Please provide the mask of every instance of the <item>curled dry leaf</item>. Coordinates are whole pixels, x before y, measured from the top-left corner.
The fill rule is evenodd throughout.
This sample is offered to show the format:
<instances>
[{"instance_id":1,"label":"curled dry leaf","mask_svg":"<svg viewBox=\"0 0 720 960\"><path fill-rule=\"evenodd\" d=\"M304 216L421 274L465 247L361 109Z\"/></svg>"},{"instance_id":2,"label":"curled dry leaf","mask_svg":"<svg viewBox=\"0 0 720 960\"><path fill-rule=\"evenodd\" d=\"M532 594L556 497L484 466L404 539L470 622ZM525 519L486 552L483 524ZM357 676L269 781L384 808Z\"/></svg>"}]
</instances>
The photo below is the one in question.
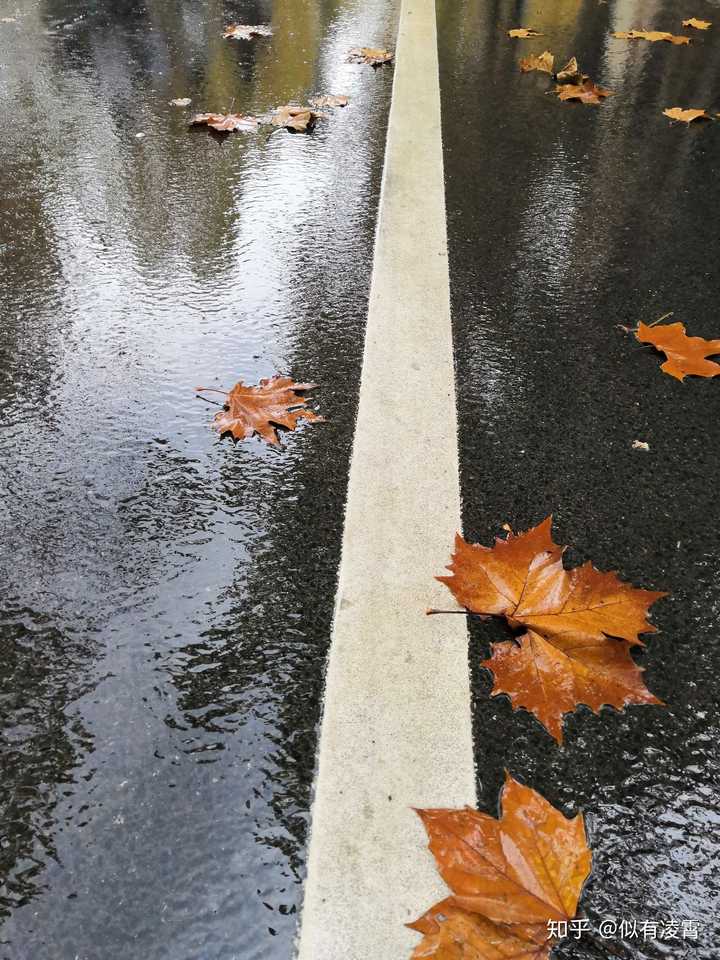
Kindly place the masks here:
<instances>
[{"instance_id":1,"label":"curled dry leaf","mask_svg":"<svg viewBox=\"0 0 720 960\"><path fill-rule=\"evenodd\" d=\"M702 377L714 377L720 375L720 364L706 358L715 355L720 355L720 339L708 340L698 337L687 337L684 324L679 322L665 325L647 325L640 322L635 336L642 343L650 344L669 358L660 366L663 372L681 381L688 375L694 375Z\"/></svg>"},{"instance_id":2,"label":"curled dry leaf","mask_svg":"<svg viewBox=\"0 0 720 960\"><path fill-rule=\"evenodd\" d=\"M564 101L573 100L578 100L587 104L597 104L601 103L603 99L614 94L610 91L597 85L590 78L585 78L581 82L577 83L562 84L557 86L555 91L560 100Z\"/></svg>"},{"instance_id":3,"label":"curled dry leaf","mask_svg":"<svg viewBox=\"0 0 720 960\"><path fill-rule=\"evenodd\" d=\"M672 120L690 123L698 119L711 119L704 109L685 109L678 107L673 108L664 109L663 114Z\"/></svg>"},{"instance_id":4,"label":"curled dry leaf","mask_svg":"<svg viewBox=\"0 0 720 960\"><path fill-rule=\"evenodd\" d=\"M527 629L516 642L493 643L493 656L482 665L494 672L496 683L492 694L506 693L515 708L523 707L533 713L557 741L562 743L562 717L582 702L597 712L604 703L620 708L631 703L660 703L642 683L642 672L631 657L630 647L643 644L638 634L656 631L645 619L650 605L667 594L634 588L611 573L600 572L589 563L568 571L561 562L565 548L554 543L551 536L551 516L526 533L498 538L492 548L467 543L458 533L450 567L451 575L438 577L462 606L474 613L504 616L510 625Z\"/></svg>"},{"instance_id":5,"label":"curled dry leaf","mask_svg":"<svg viewBox=\"0 0 720 960\"><path fill-rule=\"evenodd\" d=\"M519 65L522 72L540 71L552 74L554 69L554 55L549 51L545 51L538 56L534 55L519 60Z\"/></svg>"},{"instance_id":6,"label":"curled dry leaf","mask_svg":"<svg viewBox=\"0 0 720 960\"><path fill-rule=\"evenodd\" d=\"M693 17L682 21L683 27L691 27L698 30L708 30L712 26L712 22L698 19Z\"/></svg>"},{"instance_id":7,"label":"curled dry leaf","mask_svg":"<svg viewBox=\"0 0 720 960\"><path fill-rule=\"evenodd\" d=\"M394 53L383 49L375 48L358 47L360 48L352 48L348 53L346 61L352 63L368 64L374 67L378 67L393 60Z\"/></svg>"},{"instance_id":8,"label":"curled dry leaf","mask_svg":"<svg viewBox=\"0 0 720 960\"><path fill-rule=\"evenodd\" d=\"M282 107L277 108L271 116L270 121L274 126L283 127L294 132L309 132L314 128L315 124L318 119L324 119L325 115L317 112L309 107L299 107L287 105Z\"/></svg>"},{"instance_id":9,"label":"curled dry leaf","mask_svg":"<svg viewBox=\"0 0 720 960\"><path fill-rule=\"evenodd\" d=\"M318 108L326 108L343 107L347 106L349 102L349 97L342 95L322 95L309 100L310 106Z\"/></svg>"},{"instance_id":10,"label":"curled dry leaf","mask_svg":"<svg viewBox=\"0 0 720 960\"><path fill-rule=\"evenodd\" d=\"M217 413L212 425L221 435L229 432L237 440L244 440L256 433L269 444L278 445L279 441L276 427L282 427L289 431L295 429L299 420L321 422L325 419L306 407L308 400L299 393L316 388L314 383L294 383L291 378L277 375L269 379L261 379L259 385L245 386L241 380L228 392L211 388L197 387L196 392L214 392L223 394L227 397L223 410Z\"/></svg>"},{"instance_id":11,"label":"curled dry leaf","mask_svg":"<svg viewBox=\"0 0 720 960\"><path fill-rule=\"evenodd\" d=\"M591 867L592 858L587 843L582 814L570 820L536 792L507 775L501 794L501 814L499 819L473 809L427 809L418 811L429 837L429 846L441 875L453 894L433 907L409 927L425 935L413 954L413 960L428 958L436 960L499 960L512 957L516 960L546 960L555 942L547 938L548 921L569 921L575 917L580 894Z\"/></svg>"},{"instance_id":12,"label":"curled dry leaf","mask_svg":"<svg viewBox=\"0 0 720 960\"><path fill-rule=\"evenodd\" d=\"M616 32L611 35L617 39L635 40L642 39L652 42L664 41L669 42L675 45L685 45L691 43L691 38L683 36L673 35L667 32L630 30L626 32Z\"/></svg>"},{"instance_id":13,"label":"curled dry leaf","mask_svg":"<svg viewBox=\"0 0 720 960\"><path fill-rule=\"evenodd\" d=\"M199 125L205 125L219 132L226 133L233 131L255 131L258 127L258 120L253 117L240 114L221 114L208 113L204 114L197 114L192 117L190 121L190 126Z\"/></svg>"},{"instance_id":14,"label":"curled dry leaf","mask_svg":"<svg viewBox=\"0 0 720 960\"><path fill-rule=\"evenodd\" d=\"M543 36L543 34L531 28L515 28L507 31L508 37L517 39Z\"/></svg>"},{"instance_id":15,"label":"curled dry leaf","mask_svg":"<svg viewBox=\"0 0 720 960\"><path fill-rule=\"evenodd\" d=\"M647 442L638 440L632 440L632 448L645 451L645 452L649 452L650 448L649 444Z\"/></svg>"},{"instance_id":16,"label":"curled dry leaf","mask_svg":"<svg viewBox=\"0 0 720 960\"><path fill-rule=\"evenodd\" d=\"M191 98L177 98L169 101L170 105L178 107L187 107L192 103Z\"/></svg>"},{"instance_id":17,"label":"curled dry leaf","mask_svg":"<svg viewBox=\"0 0 720 960\"><path fill-rule=\"evenodd\" d=\"M579 67L577 59L573 56L555 76L556 81L560 84L564 84L573 83L577 84L587 79L587 75L582 74Z\"/></svg>"},{"instance_id":18,"label":"curled dry leaf","mask_svg":"<svg viewBox=\"0 0 720 960\"><path fill-rule=\"evenodd\" d=\"M254 25L232 24L226 27L222 37L225 38L249 40L256 36L271 36L272 32L271 27L264 25Z\"/></svg>"}]
</instances>

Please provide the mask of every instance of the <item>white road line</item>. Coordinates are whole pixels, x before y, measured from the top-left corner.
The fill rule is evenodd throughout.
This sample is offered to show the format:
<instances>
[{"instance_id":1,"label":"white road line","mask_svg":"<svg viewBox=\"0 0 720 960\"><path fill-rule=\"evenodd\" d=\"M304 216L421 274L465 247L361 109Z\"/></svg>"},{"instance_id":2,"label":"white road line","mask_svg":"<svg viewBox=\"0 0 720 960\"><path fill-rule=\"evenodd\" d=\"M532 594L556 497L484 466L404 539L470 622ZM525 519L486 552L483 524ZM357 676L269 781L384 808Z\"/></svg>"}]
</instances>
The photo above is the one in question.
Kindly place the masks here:
<instances>
[{"instance_id":1,"label":"white road line","mask_svg":"<svg viewBox=\"0 0 720 960\"><path fill-rule=\"evenodd\" d=\"M451 599L433 577L444 569L460 519L460 508L435 13L435 0L403 0L377 233L358 416L350 474L341 566L327 679L305 897L298 960L406 960L419 937L402 926L446 894L426 850L425 836L411 806L455 806L475 802L466 629L464 617L425 617L425 607L447 605Z\"/></svg>"}]
</instances>

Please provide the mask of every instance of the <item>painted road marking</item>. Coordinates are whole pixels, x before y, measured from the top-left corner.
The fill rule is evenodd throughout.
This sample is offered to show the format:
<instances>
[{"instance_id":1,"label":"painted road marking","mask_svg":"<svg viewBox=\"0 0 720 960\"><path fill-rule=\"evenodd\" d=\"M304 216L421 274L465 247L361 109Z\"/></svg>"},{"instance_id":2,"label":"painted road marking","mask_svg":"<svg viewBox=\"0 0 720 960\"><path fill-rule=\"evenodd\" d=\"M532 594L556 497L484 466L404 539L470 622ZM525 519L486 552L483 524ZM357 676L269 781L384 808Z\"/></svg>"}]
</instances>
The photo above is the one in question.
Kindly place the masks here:
<instances>
[{"instance_id":1,"label":"painted road marking","mask_svg":"<svg viewBox=\"0 0 720 960\"><path fill-rule=\"evenodd\" d=\"M447 592L433 579L447 563L454 533L460 527L460 507L435 12L435 0L404 0L401 11L363 366L332 641L328 669L298 960L406 960L418 937L402 926L446 894L425 848L425 837L412 806L455 806L475 802L466 626L464 617L425 617L425 607L448 604Z\"/></svg>"}]
</instances>

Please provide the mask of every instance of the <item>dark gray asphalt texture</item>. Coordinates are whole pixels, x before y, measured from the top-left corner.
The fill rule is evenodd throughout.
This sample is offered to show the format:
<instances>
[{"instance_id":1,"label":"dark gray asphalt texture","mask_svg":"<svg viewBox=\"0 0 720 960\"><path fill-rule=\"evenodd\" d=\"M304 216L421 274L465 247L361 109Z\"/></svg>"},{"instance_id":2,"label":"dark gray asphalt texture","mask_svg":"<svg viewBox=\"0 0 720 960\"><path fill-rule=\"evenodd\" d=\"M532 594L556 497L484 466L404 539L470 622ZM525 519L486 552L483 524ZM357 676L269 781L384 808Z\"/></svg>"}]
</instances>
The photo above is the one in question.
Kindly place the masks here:
<instances>
[{"instance_id":1,"label":"dark gray asphalt texture","mask_svg":"<svg viewBox=\"0 0 720 960\"><path fill-rule=\"evenodd\" d=\"M438 3L443 120L457 369L465 533L469 539L490 544L506 520L519 531L554 513L556 541L570 544L569 564L590 560L643 587L670 591L651 616L660 631L640 655L649 688L668 705L593 714L584 707L565 722L566 745L560 750L529 713L512 711L506 698L489 699L490 676L477 666L492 639L508 636L499 624L474 623L471 653L479 795L485 809L494 811L505 767L567 811L585 810L595 864L581 906L595 929L595 940L567 941L556 956L576 960L604 957L716 960L719 955L720 762L718 756L720 680L718 513L720 381L691 379L682 384L660 372L661 357L617 329L673 311L695 336L720 337L720 122L690 127L670 124L661 111L672 106L720 108L720 5L702 0L688 6L583 2L579 4ZM548 94L549 76L519 73L517 58L550 49L561 65L574 54L585 71L616 94L601 107L564 104ZM606 918L646 921L693 918L700 922L700 941L599 938L597 926ZM637 26L683 33L680 20L690 15L717 22L707 34L694 32L691 47L610 40L609 32ZM511 41L504 31L515 26L535 27L546 35L533 41ZM632 449L633 440L649 442L650 452Z\"/></svg>"},{"instance_id":2,"label":"dark gray asphalt texture","mask_svg":"<svg viewBox=\"0 0 720 960\"><path fill-rule=\"evenodd\" d=\"M215 2L19 0L4 8L17 22L0 24L0 224L1 403L0 602L0 958L14 960L288 960L300 902L323 670L329 640L392 72L344 64L347 49L360 43L394 44L394 4L383 2ZM194 387L253 383L276 372L319 383L311 404L329 419L286 436L282 449L218 439L209 426L216 408L194 398ZM222 138L186 125L191 110L260 112L319 93L343 93L352 99L308 137L274 129ZM223 41L222 28L230 21L273 24L274 37L250 42ZM170 98L192 97L190 112L170 105Z\"/></svg>"}]
</instances>

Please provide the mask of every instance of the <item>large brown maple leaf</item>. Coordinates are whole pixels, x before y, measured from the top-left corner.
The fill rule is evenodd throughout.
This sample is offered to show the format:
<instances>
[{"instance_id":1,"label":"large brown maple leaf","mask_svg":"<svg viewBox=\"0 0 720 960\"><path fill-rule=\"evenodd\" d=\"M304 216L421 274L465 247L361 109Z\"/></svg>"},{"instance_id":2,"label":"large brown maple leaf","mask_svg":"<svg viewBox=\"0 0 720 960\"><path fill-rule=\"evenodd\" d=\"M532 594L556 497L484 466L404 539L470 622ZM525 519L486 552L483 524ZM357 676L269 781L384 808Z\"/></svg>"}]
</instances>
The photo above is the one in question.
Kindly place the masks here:
<instances>
[{"instance_id":1,"label":"large brown maple leaf","mask_svg":"<svg viewBox=\"0 0 720 960\"><path fill-rule=\"evenodd\" d=\"M661 366L661 370L681 381L689 374L704 377L714 377L720 374L720 365L706 358L720 354L720 339L706 340L700 337L687 336L684 325L679 322L661 325L647 325L640 322L635 336L640 342L650 344L667 355L667 359Z\"/></svg>"},{"instance_id":2,"label":"large brown maple leaf","mask_svg":"<svg viewBox=\"0 0 720 960\"><path fill-rule=\"evenodd\" d=\"M277 426L293 431L300 419L317 422L321 422L325 419L306 407L308 400L297 391L305 391L315 388L315 384L293 382L291 378L277 375L269 379L261 379L257 386L245 386L241 380L228 392L211 388L197 387L196 392L217 392L227 395L224 409L216 414L213 423L214 428L221 434L229 432L237 440L244 440L256 433L267 442L274 445L279 444Z\"/></svg>"},{"instance_id":3,"label":"large brown maple leaf","mask_svg":"<svg viewBox=\"0 0 720 960\"><path fill-rule=\"evenodd\" d=\"M629 704L660 703L644 686L641 670L631 658L630 646L642 644L639 634L656 631L646 618L649 607L666 593L638 589L620 580L615 573L597 571L591 563L566 571L561 560L565 548L554 543L551 536L551 516L536 527L520 535L509 534L506 539L497 538L493 548L468 543L458 534L448 576L439 577L463 607L475 613L504 616L511 626L528 628L526 633L516 642L493 644L493 656L483 664L495 674L494 694L507 693L513 705L531 711L558 742L562 742L562 716L582 702L597 712L604 703L619 708Z\"/></svg>"},{"instance_id":4,"label":"large brown maple leaf","mask_svg":"<svg viewBox=\"0 0 720 960\"><path fill-rule=\"evenodd\" d=\"M548 938L548 921L569 921L575 917L580 894L591 867L591 855L587 845L582 815L568 820L544 798L508 775L501 794L501 816L499 820L471 808L419 810L440 873L453 895L432 908L410 927L425 935L413 954L413 959L430 958L437 960L545 960L555 942Z\"/></svg>"}]
</instances>

